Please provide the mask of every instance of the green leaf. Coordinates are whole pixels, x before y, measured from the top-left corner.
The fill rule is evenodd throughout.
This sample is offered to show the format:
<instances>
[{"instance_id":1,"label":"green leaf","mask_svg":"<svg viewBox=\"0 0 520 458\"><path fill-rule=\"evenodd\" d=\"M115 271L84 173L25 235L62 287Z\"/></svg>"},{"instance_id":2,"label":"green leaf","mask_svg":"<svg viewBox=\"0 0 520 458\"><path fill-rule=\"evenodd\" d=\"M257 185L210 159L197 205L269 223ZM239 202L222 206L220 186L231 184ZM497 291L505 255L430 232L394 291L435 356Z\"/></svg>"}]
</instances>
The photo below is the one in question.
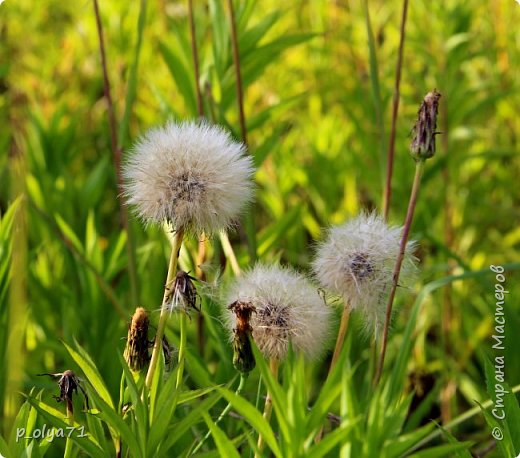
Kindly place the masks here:
<instances>
[{"instance_id":1,"label":"green leaf","mask_svg":"<svg viewBox=\"0 0 520 458\"><path fill-rule=\"evenodd\" d=\"M65 414L44 403L33 397L27 396L27 402L31 404L41 415L55 427L61 430L65 433L72 427L65 419ZM105 457L106 453L101 448L90 433L86 433L85 436L81 433L83 427L79 423L75 421L73 427L75 428L69 438L88 454L93 457Z\"/></svg>"},{"instance_id":2,"label":"green leaf","mask_svg":"<svg viewBox=\"0 0 520 458\"><path fill-rule=\"evenodd\" d=\"M132 456L141 457L145 457L144 452L139 441L137 439L135 434L114 409L100 396L94 391L90 390L90 396L99 410L96 414L97 416L107 423L111 432L113 439L121 438L123 442L127 444L132 453Z\"/></svg>"},{"instance_id":3,"label":"green leaf","mask_svg":"<svg viewBox=\"0 0 520 458\"><path fill-rule=\"evenodd\" d=\"M185 391L179 394L178 399L178 405L190 402L206 395L214 391L215 391L216 387L212 386L211 387L199 389L195 390Z\"/></svg>"},{"instance_id":4,"label":"green leaf","mask_svg":"<svg viewBox=\"0 0 520 458\"><path fill-rule=\"evenodd\" d=\"M6 442L2 436L0 434L0 455L1 455L6 458L11 458L12 456L9 450L8 444Z\"/></svg>"},{"instance_id":5,"label":"green leaf","mask_svg":"<svg viewBox=\"0 0 520 458\"><path fill-rule=\"evenodd\" d=\"M402 434L394 440L385 442L385 451L388 457L393 457L397 458L401 457L412 447L425 437L436 428L434 423L430 423L416 430L406 434Z\"/></svg>"},{"instance_id":6,"label":"green leaf","mask_svg":"<svg viewBox=\"0 0 520 458\"><path fill-rule=\"evenodd\" d=\"M122 148L126 145L129 135L129 128L130 118L137 92L137 85L139 61L142 43L143 34L146 23L147 0L140 0L140 6L137 27L137 38L134 50L133 60L130 69L128 79L128 83L125 100L125 106L124 113L119 126L118 137L118 146Z\"/></svg>"},{"instance_id":7,"label":"green leaf","mask_svg":"<svg viewBox=\"0 0 520 458\"><path fill-rule=\"evenodd\" d=\"M468 450L473 444L472 442L461 442L463 443L451 444L443 445L434 447L414 454L409 456L409 458L444 458L450 456L454 456L454 454L464 450Z\"/></svg>"},{"instance_id":8,"label":"green leaf","mask_svg":"<svg viewBox=\"0 0 520 458\"><path fill-rule=\"evenodd\" d=\"M270 448L276 457L282 457L282 454L270 425L256 408L242 397L237 395L233 392L225 388L217 387L218 391L244 418L258 433L262 435L266 443Z\"/></svg>"},{"instance_id":9,"label":"green leaf","mask_svg":"<svg viewBox=\"0 0 520 458\"><path fill-rule=\"evenodd\" d=\"M90 357L79 344L75 341L78 351L75 350L66 343L64 341L63 344L73 359L80 368L93 388L104 401L112 409L114 409L114 405L108 390L105 385L99 372L94 363Z\"/></svg>"},{"instance_id":10,"label":"green leaf","mask_svg":"<svg viewBox=\"0 0 520 458\"><path fill-rule=\"evenodd\" d=\"M219 393L216 393L204 400L192 410L180 421L171 427L165 441L160 446L160 451L164 454L179 440L195 425L200 422L204 413L209 411L218 401L223 396Z\"/></svg>"},{"instance_id":11,"label":"green leaf","mask_svg":"<svg viewBox=\"0 0 520 458\"><path fill-rule=\"evenodd\" d=\"M274 223L269 226L267 230L263 233L259 239L258 252L260 257L266 253L282 239L286 235L286 231L293 225L300 215L302 205L296 205L284 214L285 215Z\"/></svg>"},{"instance_id":12,"label":"green leaf","mask_svg":"<svg viewBox=\"0 0 520 458\"><path fill-rule=\"evenodd\" d=\"M126 384L135 413L135 419L137 427L137 433L140 443L144 444L146 442L148 431L148 421L149 414L147 404L142 400L140 392L135 382L134 377L122 355L118 353L121 365L122 366Z\"/></svg>"},{"instance_id":13,"label":"green leaf","mask_svg":"<svg viewBox=\"0 0 520 458\"><path fill-rule=\"evenodd\" d=\"M64 235L74 246L76 250L80 253L84 254L83 247L79 239L76 235L74 231L68 224L59 214L55 214L55 219L58 226Z\"/></svg>"},{"instance_id":14,"label":"green leaf","mask_svg":"<svg viewBox=\"0 0 520 458\"><path fill-rule=\"evenodd\" d=\"M166 382L162 387L158 395L157 403L155 408L151 427L147 445L147 452L150 454L157 449L159 442L164 439L165 433L169 425L177 405L179 393L176 387L176 380L177 376L176 371L175 374L171 374Z\"/></svg>"},{"instance_id":15,"label":"green leaf","mask_svg":"<svg viewBox=\"0 0 520 458\"><path fill-rule=\"evenodd\" d=\"M219 80L221 80L227 67L229 62L230 40L229 27L227 18L221 1L215 0L210 0L209 5L213 36L212 44L213 56L215 67Z\"/></svg>"},{"instance_id":16,"label":"green leaf","mask_svg":"<svg viewBox=\"0 0 520 458\"><path fill-rule=\"evenodd\" d=\"M325 436L318 444L313 446L310 450L305 456L308 458L319 458L325 456L335 447L339 444L347 442L348 435L353 428L356 422L343 422L341 426Z\"/></svg>"},{"instance_id":17,"label":"green leaf","mask_svg":"<svg viewBox=\"0 0 520 458\"><path fill-rule=\"evenodd\" d=\"M214 423L206 412L204 412L203 417L207 424L209 428L214 439L221 456L235 458L239 458L240 456L233 444L227 437L219 427Z\"/></svg>"},{"instance_id":18,"label":"green leaf","mask_svg":"<svg viewBox=\"0 0 520 458\"><path fill-rule=\"evenodd\" d=\"M159 49L178 88L180 93L184 100L189 113L196 116L197 108L195 94L195 89L191 73L178 54L174 49L167 47L165 43L161 42L159 45Z\"/></svg>"}]
</instances>

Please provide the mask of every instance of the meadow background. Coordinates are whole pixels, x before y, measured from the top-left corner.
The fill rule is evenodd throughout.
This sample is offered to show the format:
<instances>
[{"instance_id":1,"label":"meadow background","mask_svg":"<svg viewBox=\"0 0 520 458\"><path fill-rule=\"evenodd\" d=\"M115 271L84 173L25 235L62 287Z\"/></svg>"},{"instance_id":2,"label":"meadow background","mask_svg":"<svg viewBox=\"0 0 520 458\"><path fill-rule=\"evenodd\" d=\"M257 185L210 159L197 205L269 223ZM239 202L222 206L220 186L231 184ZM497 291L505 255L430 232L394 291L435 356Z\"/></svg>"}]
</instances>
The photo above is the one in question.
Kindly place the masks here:
<instances>
[{"instance_id":1,"label":"meadow background","mask_svg":"<svg viewBox=\"0 0 520 458\"><path fill-rule=\"evenodd\" d=\"M6 0L0 7L0 343L0 403L2 435L8 440L25 392L44 390L42 398L51 406L57 383L35 374L73 369L81 374L61 340L72 346L75 340L90 354L112 396L117 400L121 374L117 353L122 354L129 319L138 304L152 311L160 308L169 251L168 235L159 228L145 228L120 204L93 2ZM395 365L406 339L413 338L402 372L401 394L415 392L401 435L433 420L445 424L488 399L485 362L490 356L494 321L494 280L489 265L507 265L506 379L511 387L520 384L520 309L518 279L520 240L519 138L520 134L520 6L514 1L409 2L396 139L390 222L403 224L415 165L408 152L410 134L421 99L434 87L441 93L436 156L427 163L411 237L419 242L420 276L412 291L400 296L388 348L387 371ZM282 263L307 272L315 241L321 239L323 227L344 222L364 209L381 209L389 138L402 6L401 1L260 1L235 2L249 149L258 167L254 225L259 260ZM99 2L118 145L123 157L140 133L169 119L192 119L198 116L187 2L111 0ZM224 1L193 2L205 116L228 127L237 139L241 138L228 7ZM218 238L208 240L203 272L212 293L203 299L203 319L191 319L186 385L195 388L229 382L234 376L228 339L220 325L217 278L225 284L233 275ZM512 451L493 442L487 421L479 410L451 430L453 437L438 435L428 445L440 445L456 438L478 456L505 456ZM370 343L354 320L348 336L344 364L356 368L348 382L367 403L371 385L364 382L370 357ZM311 402L318 394L328 363L327 359L299 371ZM412 334L404 334L412 306L426 285L463 273L470 276L442 285L420 299ZM229 235L242 268L251 264L244 227ZM181 254L181 266L196 273L198 242L192 238ZM195 426L174 446L178 457L205 426ZM246 422L234 418L220 425L232 439ZM259 378L255 370L244 396L254 400ZM347 456L347 435L327 453ZM48 456L60 456L64 444L57 441L45 450ZM511 428L512 442L520 453L520 424ZM329 410L340 416L345 404L338 399ZM176 321L171 319L167 334L176 343ZM129 217L129 234L122 222ZM208 441L208 457L215 447Z\"/></svg>"}]
</instances>

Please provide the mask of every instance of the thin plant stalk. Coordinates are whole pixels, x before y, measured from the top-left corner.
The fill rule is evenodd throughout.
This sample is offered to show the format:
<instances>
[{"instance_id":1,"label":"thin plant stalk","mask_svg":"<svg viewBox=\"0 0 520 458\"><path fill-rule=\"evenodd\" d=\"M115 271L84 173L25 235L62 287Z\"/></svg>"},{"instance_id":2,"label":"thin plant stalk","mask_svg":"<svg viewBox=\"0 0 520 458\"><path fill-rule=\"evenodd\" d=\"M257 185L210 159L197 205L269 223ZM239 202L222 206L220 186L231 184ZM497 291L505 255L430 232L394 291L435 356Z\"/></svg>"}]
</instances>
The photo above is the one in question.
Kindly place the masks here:
<instances>
[{"instance_id":1,"label":"thin plant stalk","mask_svg":"<svg viewBox=\"0 0 520 458\"><path fill-rule=\"evenodd\" d=\"M477 415L481 415L483 410L490 409L494 404L494 400L489 399L464 412L447 423L442 423L442 425L434 430L423 439L416 443L409 451L410 453L421 448L434 439L443 435L446 431L450 431L460 424ZM511 388L511 393L516 394L520 392L520 384Z\"/></svg>"},{"instance_id":2,"label":"thin plant stalk","mask_svg":"<svg viewBox=\"0 0 520 458\"><path fill-rule=\"evenodd\" d=\"M441 328L442 342L446 356L443 360L445 365L444 373L446 378L445 384L441 391L440 398L440 404L441 418L444 425L451 420L454 397L456 389L456 383L452 375L451 362L453 355L454 342L459 326L459 319L453 306L452 295L452 284L450 283L444 287L442 311L442 321ZM442 133L441 140L442 149L446 160L442 168L442 173L444 189L444 244L451 252L455 251L455 233L453 223L454 210L453 205L451 179L449 157L449 142L450 134L449 129L448 106L449 101L445 100L441 107L442 114L441 119L442 124L441 129ZM454 264L453 259L447 259L447 266L446 275L449 276L453 275ZM446 68L446 64L444 60L442 67Z\"/></svg>"},{"instance_id":3,"label":"thin plant stalk","mask_svg":"<svg viewBox=\"0 0 520 458\"><path fill-rule=\"evenodd\" d=\"M249 373L241 373L240 378L239 384L235 392L237 395L241 395L246 383ZM206 441L211 435L211 431L208 431L204 437L199 442L195 448L190 452L189 451L188 456L192 456L198 452ZM228 403L215 422L215 425L218 425L229 412L232 408L232 404Z\"/></svg>"},{"instance_id":4,"label":"thin plant stalk","mask_svg":"<svg viewBox=\"0 0 520 458\"><path fill-rule=\"evenodd\" d=\"M203 101L200 86L200 75L198 53L197 45L196 40L196 30L194 17L193 4L193 0L188 0L189 23L190 27L192 55L193 59L195 82L196 93L197 107L199 117L204 117Z\"/></svg>"},{"instance_id":5,"label":"thin plant stalk","mask_svg":"<svg viewBox=\"0 0 520 458\"><path fill-rule=\"evenodd\" d=\"M338 359L341 353L343 346L348 326L350 315L350 309L345 306L342 313L341 319L335 346L331 362L329 369L329 376L336 365Z\"/></svg>"},{"instance_id":6,"label":"thin plant stalk","mask_svg":"<svg viewBox=\"0 0 520 458\"><path fill-rule=\"evenodd\" d=\"M241 274L241 270L239 264L232 246L228 236L227 232L221 230L220 237L221 245L225 256L231 265L231 267L235 276L239 276Z\"/></svg>"},{"instance_id":7,"label":"thin plant stalk","mask_svg":"<svg viewBox=\"0 0 520 458\"><path fill-rule=\"evenodd\" d=\"M264 408L263 417L269 424L271 418L273 405L272 400L272 396L269 390L268 391L266 397ZM269 365L271 373L276 381L278 378L279 361L273 358L270 361ZM255 458L258 458L263 455L261 454L265 444L263 436L259 434L257 445L257 453L255 453Z\"/></svg>"},{"instance_id":8,"label":"thin plant stalk","mask_svg":"<svg viewBox=\"0 0 520 458\"><path fill-rule=\"evenodd\" d=\"M330 365L329 367L328 376L330 376L337 363L337 361L341 353L345 339L346 334L350 318L350 309L345 306L341 315L340 324L336 341ZM322 426L317 434L315 439L316 443L320 442L323 437L324 433L324 427Z\"/></svg>"},{"instance_id":9,"label":"thin plant stalk","mask_svg":"<svg viewBox=\"0 0 520 458\"><path fill-rule=\"evenodd\" d=\"M231 36L236 83L236 89L239 115L239 119L242 141L247 145L248 142L247 137L247 131L244 108L243 93L241 71L240 59L235 14L233 3L233 0L228 0L228 4L231 24Z\"/></svg>"},{"instance_id":10,"label":"thin plant stalk","mask_svg":"<svg viewBox=\"0 0 520 458\"><path fill-rule=\"evenodd\" d=\"M381 347L380 356L373 384L377 385L381 377L386 351L390 323L393 304L397 287L402 264L410 231L419 191L421 178L424 168L424 159L416 160L416 166L414 179L402 235L400 245L400 250L398 255L393 273L393 280L387 304Z\"/></svg>"},{"instance_id":11,"label":"thin plant stalk","mask_svg":"<svg viewBox=\"0 0 520 458\"><path fill-rule=\"evenodd\" d=\"M182 310L179 315L180 333L180 339L178 357L177 375L176 384L176 389L179 390L182 385L183 376L186 351L187 332L187 328L186 313Z\"/></svg>"},{"instance_id":12,"label":"thin plant stalk","mask_svg":"<svg viewBox=\"0 0 520 458\"><path fill-rule=\"evenodd\" d=\"M240 128L242 141L247 147L248 143L246 120L244 108L243 91L240 60L238 38L233 0L228 0L228 5L230 17L231 29L231 37L236 84L236 89ZM254 263L257 259L257 249L256 234L254 218L254 206L251 204L245 217L248 251L251 263Z\"/></svg>"},{"instance_id":13,"label":"thin plant stalk","mask_svg":"<svg viewBox=\"0 0 520 458\"><path fill-rule=\"evenodd\" d=\"M406 23L408 4L408 0L403 0L403 4L400 31L400 38L396 68L395 83L393 99L392 118L387 160L387 165L385 191L383 198L383 211L384 219L387 220L389 212L391 197L391 188L395 150L395 143L397 119L399 105L400 93L401 72L402 66L405 37Z\"/></svg>"},{"instance_id":14,"label":"thin plant stalk","mask_svg":"<svg viewBox=\"0 0 520 458\"><path fill-rule=\"evenodd\" d=\"M74 417L72 400L67 397L66 401L66 405L67 421L68 425L73 428L74 426ZM65 449L64 454L64 458L68 458L72 456L73 442L69 435L67 435Z\"/></svg>"},{"instance_id":15,"label":"thin plant stalk","mask_svg":"<svg viewBox=\"0 0 520 458\"><path fill-rule=\"evenodd\" d=\"M116 128L115 112L110 90L110 86L105 48L101 18L98 2L98 0L93 0L99 43L99 47L103 73L104 95L107 103L108 119L113 159L116 175L120 216L120 222L127 235L127 243L128 269L130 280L130 287L132 302L138 303L137 272L133 236L129 222L128 211L121 197L124 190L121 164L122 160L122 150L118 143Z\"/></svg>"},{"instance_id":16,"label":"thin plant stalk","mask_svg":"<svg viewBox=\"0 0 520 458\"><path fill-rule=\"evenodd\" d=\"M12 245L10 272L7 324L5 331L7 335L4 357L6 368L4 383L4 402L2 415L5 438L10 433L20 407L20 399L19 392L22 388L23 375L25 372L26 354L24 350L28 313L28 287L29 283L28 252L28 219L27 200L28 196L26 187L27 159L26 152L22 147L21 134L14 134L9 163L11 176L10 185L10 197L18 203L14 215L11 237Z\"/></svg>"},{"instance_id":17,"label":"thin plant stalk","mask_svg":"<svg viewBox=\"0 0 520 458\"><path fill-rule=\"evenodd\" d=\"M194 79L197 104L197 110L199 118L203 118L204 114L203 99L200 84L200 71L196 33L196 29L194 13L193 0L188 0L188 11L190 30L192 55L194 71ZM196 260L196 273L198 279L205 281L204 273L200 267L206 260L206 237L204 233L202 233L198 243L198 250ZM199 353L202 355L204 351L204 315L201 313L197 315L197 329Z\"/></svg>"},{"instance_id":18,"label":"thin plant stalk","mask_svg":"<svg viewBox=\"0 0 520 458\"><path fill-rule=\"evenodd\" d=\"M173 244L170 258L169 265L161 309L160 316L149 366L145 382L146 387L150 389L160 354L162 350L162 343L167 319L169 315L169 311L166 302L170 293L169 289L172 284L176 274L177 270L179 252L181 247L184 233L183 228L179 228L176 232L173 240ZM181 313L181 340L185 331L185 322L184 325L184 331L183 328L183 316L185 320L184 313ZM184 349L181 341L181 347L179 351L179 363L181 358L181 351L185 350Z\"/></svg>"}]
</instances>

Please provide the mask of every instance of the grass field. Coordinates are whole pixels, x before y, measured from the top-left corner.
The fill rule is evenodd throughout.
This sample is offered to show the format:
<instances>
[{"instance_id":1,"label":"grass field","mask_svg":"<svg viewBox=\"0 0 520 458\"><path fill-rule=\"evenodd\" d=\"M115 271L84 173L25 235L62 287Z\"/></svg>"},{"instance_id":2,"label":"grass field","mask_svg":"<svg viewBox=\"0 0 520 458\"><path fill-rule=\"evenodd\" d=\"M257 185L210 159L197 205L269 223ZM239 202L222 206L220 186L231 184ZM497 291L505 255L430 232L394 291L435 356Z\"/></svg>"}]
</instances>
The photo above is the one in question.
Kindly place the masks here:
<instances>
[{"instance_id":1,"label":"grass field","mask_svg":"<svg viewBox=\"0 0 520 458\"><path fill-rule=\"evenodd\" d=\"M520 189L520 78L520 5L514 1L369 2L301 1L108 1L6 0L0 4L0 356L0 457L125 456L425 457L516 457L520 452L520 366L519 349ZM243 142L255 170L252 180L235 172L215 193L236 191L230 231L220 232L228 206L206 212L208 224L181 226L176 212L170 225L143 221L128 202L128 165L139 139L151 128L200 118L221 126L235 142ZM354 221L364 212L384 215L386 209L388 225L409 227L418 269L408 282L398 282L390 328L384 323L390 279L375 310L348 301L342 291L329 291L312 271L329 229ZM294 269L312 282L290 284L292 276L280 273L269 281L267 296L303 303L301 321L314 301L325 321L309 311L308 334L283 335L284 352L267 354L255 325L262 313L258 305L252 316L253 334L239 342L254 370L240 373L233 365L232 324L226 326L226 310L256 264ZM419 108L427 92L439 91L435 156L416 162L409 152ZM136 307L144 307L151 325L142 337L142 367L129 367L128 328ZM170 293L176 269L190 273L198 295ZM424 166L412 219L405 223L417 162ZM161 304L181 300L202 310L167 312ZM389 336L380 381L377 372L386 328ZM390 275L397 260L398 238L385 265ZM348 317L344 342L334 354L336 335ZM165 325L165 352L151 347ZM247 206L238 205L251 187L254 196Z\"/></svg>"}]
</instances>

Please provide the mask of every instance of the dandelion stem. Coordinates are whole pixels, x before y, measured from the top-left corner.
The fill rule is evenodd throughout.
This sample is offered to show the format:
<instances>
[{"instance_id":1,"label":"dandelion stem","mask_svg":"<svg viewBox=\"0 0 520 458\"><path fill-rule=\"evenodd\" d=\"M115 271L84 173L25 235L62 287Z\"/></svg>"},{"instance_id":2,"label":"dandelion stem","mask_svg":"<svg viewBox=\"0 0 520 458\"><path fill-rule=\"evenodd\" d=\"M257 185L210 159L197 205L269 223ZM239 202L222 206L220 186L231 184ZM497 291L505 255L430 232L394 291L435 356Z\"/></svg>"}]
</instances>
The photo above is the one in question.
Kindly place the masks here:
<instances>
[{"instance_id":1,"label":"dandelion stem","mask_svg":"<svg viewBox=\"0 0 520 458\"><path fill-rule=\"evenodd\" d=\"M241 395L246 383L249 373L241 373L240 378L239 384L235 392L237 395ZM206 434L193 450L189 452L187 456L191 456L197 453L203 445L207 439L211 436L211 431L208 431ZM232 404L228 403L217 419L214 424L218 425L229 412L232 408Z\"/></svg>"},{"instance_id":2,"label":"dandelion stem","mask_svg":"<svg viewBox=\"0 0 520 458\"><path fill-rule=\"evenodd\" d=\"M157 365L159 356L162 350L162 341L169 312L166 303L167 298L170 293L169 289L176 275L179 253L182 243L184 232L183 228L179 228L176 232L174 239L170 258L168 271L159 321L150 363L145 382L147 388L150 388ZM181 340L183 331L182 320L183 314L181 312ZM182 346L179 352L179 362L180 364Z\"/></svg>"},{"instance_id":3,"label":"dandelion stem","mask_svg":"<svg viewBox=\"0 0 520 458\"><path fill-rule=\"evenodd\" d=\"M331 362L329 369L329 376L336 364L342 349L348 327L349 320L350 314L350 309L345 306L342 313L339 330Z\"/></svg>"},{"instance_id":4,"label":"dandelion stem","mask_svg":"<svg viewBox=\"0 0 520 458\"><path fill-rule=\"evenodd\" d=\"M393 98L392 119L389 143L388 150L386 179L385 192L383 198L383 211L384 219L387 220L390 206L391 196L391 184L392 180L395 146L396 127L400 95L400 89L401 73L403 56L405 37L405 30L408 5L408 0L403 0L403 4L400 31L400 39L398 51L398 57L396 67L394 95Z\"/></svg>"},{"instance_id":5,"label":"dandelion stem","mask_svg":"<svg viewBox=\"0 0 520 458\"><path fill-rule=\"evenodd\" d=\"M270 391L268 390L266 397L264 408L263 417L269 424L272 412L272 396ZM279 360L272 358L269 365L271 373L276 380L278 378ZM257 445L257 453L255 453L255 458L262 456L262 452L264 445L264 440L263 435L259 434Z\"/></svg>"},{"instance_id":6,"label":"dandelion stem","mask_svg":"<svg viewBox=\"0 0 520 458\"><path fill-rule=\"evenodd\" d=\"M424 169L424 159L416 160L416 169L411 193L400 244L400 250L396 262L393 274L393 281L387 304L380 356L374 380L374 385L377 385L381 377L386 351L391 314L400 272L412 223L415 208L418 196L422 174Z\"/></svg>"}]
</instances>

